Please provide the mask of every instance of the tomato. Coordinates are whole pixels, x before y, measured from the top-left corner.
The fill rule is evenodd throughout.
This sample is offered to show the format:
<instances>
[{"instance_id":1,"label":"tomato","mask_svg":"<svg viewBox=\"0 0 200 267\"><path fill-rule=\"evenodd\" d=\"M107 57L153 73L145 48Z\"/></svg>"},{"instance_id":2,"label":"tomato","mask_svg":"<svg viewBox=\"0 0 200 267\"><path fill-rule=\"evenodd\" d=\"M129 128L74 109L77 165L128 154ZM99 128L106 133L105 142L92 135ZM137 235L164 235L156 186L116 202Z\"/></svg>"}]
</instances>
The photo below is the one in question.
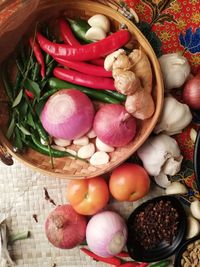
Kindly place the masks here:
<instances>
[{"instance_id":1,"label":"tomato","mask_svg":"<svg viewBox=\"0 0 200 267\"><path fill-rule=\"evenodd\" d=\"M137 164L128 163L124 163L115 169L112 173L109 182L109 187L110 191L114 198L120 201L135 201L143 197L148 193L150 186L150 180L148 175L145 169L139 165Z\"/></svg>"},{"instance_id":2,"label":"tomato","mask_svg":"<svg viewBox=\"0 0 200 267\"><path fill-rule=\"evenodd\" d=\"M71 180L68 185L67 188L67 199L73 207L76 212L83 215L92 215L96 213L102 209L107 203L109 199L109 193L108 186L106 182L103 177L94 177L96 178L77 180Z\"/></svg>"}]
</instances>

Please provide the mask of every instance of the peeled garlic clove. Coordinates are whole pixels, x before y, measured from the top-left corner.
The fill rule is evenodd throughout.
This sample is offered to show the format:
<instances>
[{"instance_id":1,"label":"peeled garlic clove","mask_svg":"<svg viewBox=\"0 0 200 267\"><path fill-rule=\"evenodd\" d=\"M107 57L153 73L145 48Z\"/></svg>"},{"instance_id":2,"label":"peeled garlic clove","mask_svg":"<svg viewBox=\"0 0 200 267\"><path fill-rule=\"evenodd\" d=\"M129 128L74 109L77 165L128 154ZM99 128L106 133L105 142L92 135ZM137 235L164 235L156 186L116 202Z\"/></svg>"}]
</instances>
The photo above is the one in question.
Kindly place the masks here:
<instances>
[{"instance_id":1,"label":"peeled garlic clove","mask_svg":"<svg viewBox=\"0 0 200 267\"><path fill-rule=\"evenodd\" d=\"M105 164L109 162L109 156L106 152L100 151L98 151L94 153L90 159L90 164L94 166L97 166Z\"/></svg>"},{"instance_id":2,"label":"peeled garlic clove","mask_svg":"<svg viewBox=\"0 0 200 267\"><path fill-rule=\"evenodd\" d=\"M71 141L69 140L57 138L53 138L53 142L58 146L65 147L70 145L71 143Z\"/></svg>"},{"instance_id":3,"label":"peeled garlic clove","mask_svg":"<svg viewBox=\"0 0 200 267\"><path fill-rule=\"evenodd\" d=\"M190 139L191 139L193 143L195 143L197 136L197 131L196 130L192 128L190 131Z\"/></svg>"},{"instance_id":4,"label":"peeled garlic clove","mask_svg":"<svg viewBox=\"0 0 200 267\"><path fill-rule=\"evenodd\" d=\"M195 200L195 201L191 203L190 208L191 213L193 216L195 218L199 220L200 220L200 201L199 200Z\"/></svg>"},{"instance_id":5,"label":"peeled garlic clove","mask_svg":"<svg viewBox=\"0 0 200 267\"><path fill-rule=\"evenodd\" d=\"M112 70L112 67L114 62L120 54L125 54L125 50L123 49L119 49L110 54L106 56L105 60L104 61L104 66L105 70L110 71L108 70Z\"/></svg>"},{"instance_id":6,"label":"peeled garlic clove","mask_svg":"<svg viewBox=\"0 0 200 267\"><path fill-rule=\"evenodd\" d=\"M164 188L168 187L171 183L170 180L169 180L167 175L161 172L158 176L154 176L154 181L155 179L156 184L163 188Z\"/></svg>"},{"instance_id":7,"label":"peeled garlic clove","mask_svg":"<svg viewBox=\"0 0 200 267\"><path fill-rule=\"evenodd\" d=\"M76 139L73 140L73 144L82 146L85 145L89 144L89 140L87 136L83 136L83 137Z\"/></svg>"},{"instance_id":8,"label":"peeled garlic clove","mask_svg":"<svg viewBox=\"0 0 200 267\"><path fill-rule=\"evenodd\" d=\"M187 218L188 224L186 236L186 239L188 239L192 238L196 236L200 233L200 224L198 220L191 216L190 216Z\"/></svg>"},{"instance_id":9,"label":"peeled garlic clove","mask_svg":"<svg viewBox=\"0 0 200 267\"><path fill-rule=\"evenodd\" d=\"M100 14L97 14L89 18L88 23L91 27L95 27L102 28L105 33L106 31L106 33L110 31L110 22L108 18L104 15Z\"/></svg>"},{"instance_id":10,"label":"peeled garlic clove","mask_svg":"<svg viewBox=\"0 0 200 267\"><path fill-rule=\"evenodd\" d=\"M186 186L179 182L172 182L166 189L166 191L165 191L167 195L174 194L186 194L188 191L186 187Z\"/></svg>"},{"instance_id":11,"label":"peeled garlic clove","mask_svg":"<svg viewBox=\"0 0 200 267\"><path fill-rule=\"evenodd\" d=\"M106 34L103 29L96 27L91 27L85 34L85 38L89 40L94 40L96 41L104 39L106 36Z\"/></svg>"},{"instance_id":12,"label":"peeled garlic clove","mask_svg":"<svg viewBox=\"0 0 200 267\"><path fill-rule=\"evenodd\" d=\"M95 138L96 136L96 134L93 129L91 130L87 133L87 137L90 138Z\"/></svg>"},{"instance_id":13,"label":"peeled garlic clove","mask_svg":"<svg viewBox=\"0 0 200 267\"><path fill-rule=\"evenodd\" d=\"M78 156L79 157L85 159L87 159L91 157L95 152L95 147L93 143L89 143L88 145L83 146L79 149L77 154Z\"/></svg>"},{"instance_id":14,"label":"peeled garlic clove","mask_svg":"<svg viewBox=\"0 0 200 267\"><path fill-rule=\"evenodd\" d=\"M106 152L113 152L114 151L114 147L108 145L104 143L98 138L96 138L96 146L98 150Z\"/></svg>"}]
</instances>

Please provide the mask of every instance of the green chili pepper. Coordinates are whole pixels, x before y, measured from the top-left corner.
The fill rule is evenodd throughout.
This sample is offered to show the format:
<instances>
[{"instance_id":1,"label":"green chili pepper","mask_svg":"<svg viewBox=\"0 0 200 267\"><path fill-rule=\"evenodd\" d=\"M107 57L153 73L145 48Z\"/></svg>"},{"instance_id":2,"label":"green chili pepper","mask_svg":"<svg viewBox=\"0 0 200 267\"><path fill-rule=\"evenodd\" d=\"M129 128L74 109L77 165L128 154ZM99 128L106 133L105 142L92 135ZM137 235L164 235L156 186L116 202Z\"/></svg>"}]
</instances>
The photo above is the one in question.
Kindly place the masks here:
<instances>
[{"instance_id":1,"label":"green chili pepper","mask_svg":"<svg viewBox=\"0 0 200 267\"><path fill-rule=\"evenodd\" d=\"M45 59L45 64L47 65L51 62L52 58L50 54L46 54Z\"/></svg>"},{"instance_id":2,"label":"green chili pepper","mask_svg":"<svg viewBox=\"0 0 200 267\"><path fill-rule=\"evenodd\" d=\"M82 40L86 43L91 43L92 41L85 38L85 34L90 27L91 26L87 23L88 22L84 20L79 18L79 19L74 20L70 19L68 19L69 22L72 30L75 36L81 40Z\"/></svg>"},{"instance_id":3,"label":"green chili pepper","mask_svg":"<svg viewBox=\"0 0 200 267\"><path fill-rule=\"evenodd\" d=\"M151 266L148 267L166 267L172 262L169 260L164 260L159 262L149 265Z\"/></svg>"},{"instance_id":4,"label":"green chili pepper","mask_svg":"<svg viewBox=\"0 0 200 267\"><path fill-rule=\"evenodd\" d=\"M38 81L40 78L40 68L41 68L39 64L37 62L34 64L34 68L32 70L31 76L31 80L36 81Z\"/></svg>"},{"instance_id":5,"label":"green chili pepper","mask_svg":"<svg viewBox=\"0 0 200 267\"><path fill-rule=\"evenodd\" d=\"M58 91L57 89L53 89L48 91L40 98L40 102L41 101L46 99Z\"/></svg>"},{"instance_id":6,"label":"green chili pepper","mask_svg":"<svg viewBox=\"0 0 200 267\"><path fill-rule=\"evenodd\" d=\"M47 143L48 146L49 141L49 137L47 133L40 122L35 122L35 126L37 130L40 137L41 138Z\"/></svg>"},{"instance_id":7,"label":"green chili pepper","mask_svg":"<svg viewBox=\"0 0 200 267\"><path fill-rule=\"evenodd\" d=\"M52 60L50 64L47 66L46 71L45 77L46 79L50 77L52 75L53 71L54 68L57 64L55 60Z\"/></svg>"},{"instance_id":8,"label":"green chili pepper","mask_svg":"<svg viewBox=\"0 0 200 267\"><path fill-rule=\"evenodd\" d=\"M51 89L58 89L56 90L63 89L67 89L74 88L83 92L90 97L97 100L108 103L120 103L120 101L113 97L106 94L106 93L92 89L91 89L81 86L73 84L60 80L56 78L51 78L48 80L48 84Z\"/></svg>"},{"instance_id":9,"label":"green chili pepper","mask_svg":"<svg viewBox=\"0 0 200 267\"><path fill-rule=\"evenodd\" d=\"M109 90L105 90L104 92L109 95L112 96L120 101L120 102L124 102L126 100L126 96L122 94L115 91Z\"/></svg>"},{"instance_id":10,"label":"green chili pepper","mask_svg":"<svg viewBox=\"0 0 200 267\"><path fill-rule=\"evenodd\" d=\"M50 155L50 154L49 150L47 146L41 144L39 140L37 140L37 138L35 136L31 135L31 136L33 143L30 143L32 142L25 140L27 141L25 141L28 146L32 148L45 155L51 156ZM51 153L52 157L58 158L61 157L65 157L65 156L69 157L73 157L77 159L84 160L85 162L85 160L76 156L75 156L72 154L66 151L61 151L51 148Z\"/></svg>"}]
</instances>

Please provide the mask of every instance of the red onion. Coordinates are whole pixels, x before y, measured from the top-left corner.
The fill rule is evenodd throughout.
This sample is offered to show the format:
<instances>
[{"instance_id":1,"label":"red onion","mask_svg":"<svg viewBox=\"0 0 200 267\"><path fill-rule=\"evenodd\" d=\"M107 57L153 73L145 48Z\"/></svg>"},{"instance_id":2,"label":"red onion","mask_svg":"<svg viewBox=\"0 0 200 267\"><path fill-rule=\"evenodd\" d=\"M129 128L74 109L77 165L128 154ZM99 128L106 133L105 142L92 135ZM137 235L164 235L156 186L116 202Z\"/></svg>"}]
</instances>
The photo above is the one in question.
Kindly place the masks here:
<instances>
[{"instance_id":1,"label":"red onion","mask_svg":"<svg viewBox=\"0 0 200 267\"><path fill-rule=\"evenodd\" d=\"M102 106L96 114L94 121L93 128L98 138L103 142L108 145L116 147L120 147L125 145L129 143L135 136L136 132L136 122L135 118L130 115L122 105L118 104L107 104L103 106Z\"/></svg>"},{"instance_id":2,"label":"red onion","mask_svg":"<svg viewBox=\"0 0 200 267\"><path fill-rule=\"evenodd\" d=\"M189 80L188 81L185 86L183 90L183 99L186 104L193 109L200 109L200 73L194 77Z\"/></svg>"},{"instance_id":3,"label":"red onion","mask_svg":"<svg viewBox=\"0 0 200 267\"><path fill-rule=\"evenodd\" d=\"M108 211L104 211L93 216L90 220L87 226L86 231L86 238L88 246L90 250L99 256L104 257L110 257L117 254L122 251L122 250L125 245L127 238L127 228L124 220L121 216L114 212Z\"/></svg>"},{"instance_id":4,"label":"red onion","mask_svg":"<svg viewBox=\"0 0 200 267\"><path fill-rule=\"evenodd\" d=\"M51 243L56 247L64 249L69 249L74 247L80 244L85 238L86 228L87 222L85 217L75 212L71 205L61 205L54 209L49 215L46 221L45 225L45 229L46 235L50 243Z\"/></svg>"},{"instance_id":5,"label":"red onion","mask_svg":"<svg viewBox=\"0 0 200 267\"><path fill-rule=\"evenodd\" d=\"M82 136L89 131L92 126L93 121L94 117L94 108L92 103L88 97L83 93L75 89L63 89L51 96L46 103L42 111L41 117L41 121L44 128L49 134L57 138L67 139L70 140L78 138Z\"/></svg>"}]
</instances>

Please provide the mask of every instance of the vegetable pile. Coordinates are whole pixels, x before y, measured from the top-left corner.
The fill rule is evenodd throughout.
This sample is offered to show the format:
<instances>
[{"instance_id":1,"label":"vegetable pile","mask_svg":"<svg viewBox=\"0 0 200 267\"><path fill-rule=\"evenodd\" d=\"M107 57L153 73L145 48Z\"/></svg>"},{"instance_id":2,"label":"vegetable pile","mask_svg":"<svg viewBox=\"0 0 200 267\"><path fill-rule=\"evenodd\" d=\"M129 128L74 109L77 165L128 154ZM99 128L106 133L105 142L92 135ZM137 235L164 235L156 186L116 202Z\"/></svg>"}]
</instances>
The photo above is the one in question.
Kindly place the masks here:
<instances>
[{"instance_id":1,"label":"vegetable pile","mask_svg":"<svg viewBox=\"0 0 200 267\"><path fill-rule=\"evenodd\" d=\"M154 102L151 94L153 78L150 62L147 56L141 47L137 48L133 47L127 51L126 46L132 37L128 29L119 29L114 32L110 33L111 25L110 20L102 14L96 14L87 21L82 19L74 20L60 16L55 22L56 30L52 30L47 24L36 26L34 34L28 37L28 50L22 40L14 55L14 62L5 63L3 74L3 79L10 105L10 122L6 135L12 142L14 151L22 152L29 147L43 154L50 156L52 168L54 168L53 157L67 157L88 161L91 165L98 166L108 163L112 156L112 152L117 148L128 145L135 137L139 130L136 126L138 120L145 120L153 115L155 108ZM15 80L9 79L8 74L9 65L16 72ZM97 105L96 101L102 103Z\"/></svg>"},{"instance_id":2,"label":"vegetable pile","mask_svg":"<svg viewBox=\"0 0 200 267\"><path fill-rule=\"evenodd\" d=\"M152 95L153 75L151 65L147 56L142 47L133 47L127 52L127 45L130 41L131 35L127 29L120 29L110 34L110 20L102 14L96 14L87 21L81 19L73 20L62 17L57 20L59 34L51 33L48 26L40 25L35 31L34 36L29 36L29 49L25 50L25 45L21 44L15 56L16 77L14 83L10 83L5 66L2 76L9 101L11 114L9 127L6 135L12 142L14 149L21 152L27 147L49 156L54 168L53 158L66 156L86 161L95 166L107 164L112 156L112 152L119 147L128 145L137 136L139 121L151 118L155 110L155 103ZM199 110L199 74L194 77L190 74L190 67L186 57L177 53L162 55L159 60L163 74L165 87L165 95L162 113L152 135L146 141L136 152L141 164L125 163L119 166L108 175L108 181L103 177L96 177L92 179L72 180L68 183L66 193L68 204L60 205L48 215L45 225L45 232L48 239L54 246L64 249L71 249L81 244L85 239L89 249L81 247L82 251L93 259L117 266L155 266L168 266L169 260L152 264L129 261L125 261L120 258L129 257L128 253L122 251L126 245L128 232L125 219L114 211L110 211L107 205L110 199L110 195L117 201L136 201L146 196L150 189L150 177L161 187L165 189L165 194L182 195L187 194L188 188L179 181L171 182L170 177L178 173L181 169L183 157L174 136L186 128L193 119L193 110ZM139 215L133 227L137 238L144 237L144 249L158 246L164 239L171 244L179 226L177 222L177 213L169 203L165 206L161 201L156 207L150 206ZM187 232L185 238L189 239L200 233L200 200L195 200L190 207ZM183 101L177 100L173 93L177 88L182 90ZM164 225L168 235L157 224L157 215L165 221ZM158 236L153 235L151 231L155 231L155 224L158 229ZM194 132L192 140L195 142Z\"/></svg>"}]
</instances>

